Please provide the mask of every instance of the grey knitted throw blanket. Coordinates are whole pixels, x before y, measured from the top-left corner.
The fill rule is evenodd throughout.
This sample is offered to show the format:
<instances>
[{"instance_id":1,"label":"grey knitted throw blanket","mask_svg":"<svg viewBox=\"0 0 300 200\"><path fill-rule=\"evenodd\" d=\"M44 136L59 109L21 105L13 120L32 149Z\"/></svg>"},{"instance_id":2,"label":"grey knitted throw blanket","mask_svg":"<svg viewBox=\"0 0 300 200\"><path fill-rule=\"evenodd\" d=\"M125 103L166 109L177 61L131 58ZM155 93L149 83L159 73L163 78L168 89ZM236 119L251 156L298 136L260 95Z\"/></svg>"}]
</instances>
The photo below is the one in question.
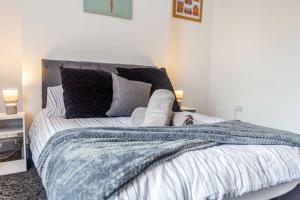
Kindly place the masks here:
<instances>
[{"instance_id":1,"label":"grey knitted throw blanket","mask_svg":"<svg viewBox=\"0 0 300 200\"><path fill-rule=\"evenodd\" d=\"M49 200L77 200L82 199L87 200L96 199L103 200L112 199L116 196L123 186L136 177L149 167L166 161L186 152L194 150L199 150L221 144L258 145L287 145L300 147L300 136L292 133L262 127L238 121L228 121L216 124L175 127L135 128L89 128L73 129L60 132L50 139L39 158L38 165L38 171L46 188L47 194Z\"/></svg>"}]
</instances>

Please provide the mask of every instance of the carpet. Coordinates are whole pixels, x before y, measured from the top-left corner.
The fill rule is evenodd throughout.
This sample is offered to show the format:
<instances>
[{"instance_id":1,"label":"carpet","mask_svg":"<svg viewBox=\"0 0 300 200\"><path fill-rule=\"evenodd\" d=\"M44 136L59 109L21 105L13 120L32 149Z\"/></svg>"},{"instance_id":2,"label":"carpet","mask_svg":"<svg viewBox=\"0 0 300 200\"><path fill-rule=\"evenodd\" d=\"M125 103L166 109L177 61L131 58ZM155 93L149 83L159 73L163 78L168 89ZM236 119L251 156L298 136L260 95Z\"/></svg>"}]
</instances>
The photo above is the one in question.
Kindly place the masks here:
<instances>
[{"instance_id":1,"label":"carpet","mask_svg":"<svg viewBox=\"0 0 300 200\"><path fill-rule=\"evenodd\" d=\"M3 200L45 200L47 199L45 191L40 178L37 173L36 169L33 167L26 172L22 173L0 176L0 199Z\"/></svg>"}]
</instances>

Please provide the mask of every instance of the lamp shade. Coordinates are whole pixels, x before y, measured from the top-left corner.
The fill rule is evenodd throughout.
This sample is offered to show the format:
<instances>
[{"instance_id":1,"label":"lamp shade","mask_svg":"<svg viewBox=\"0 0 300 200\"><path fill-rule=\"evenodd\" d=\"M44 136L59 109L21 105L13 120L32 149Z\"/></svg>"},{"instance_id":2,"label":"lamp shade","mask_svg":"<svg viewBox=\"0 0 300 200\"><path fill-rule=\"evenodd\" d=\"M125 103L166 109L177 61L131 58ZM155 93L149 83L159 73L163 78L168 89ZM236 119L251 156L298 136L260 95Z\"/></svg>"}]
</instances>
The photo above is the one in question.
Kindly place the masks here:
<instances>
[{"instance_id":1,"label":"lamp shade","mask_svg":"<svg viewBox=\"0 0 300 200\"><path fill-rule=\"evenodd\" d=\"M182 100L184 96L184 92L181 90L176 90L175 93L176 97L178 100Z\"/></svg>"},{"instance_id":2,"label":"lamp shade","mask_svg":"<svg viewBox=\"0 0 300 200\"><path fill-rule=\"evenodd\" d=\"M1 92L3 93L3 101L6 103L18 102L18 90L16 89L5 89Z\"/></svg>"}]
</instances>

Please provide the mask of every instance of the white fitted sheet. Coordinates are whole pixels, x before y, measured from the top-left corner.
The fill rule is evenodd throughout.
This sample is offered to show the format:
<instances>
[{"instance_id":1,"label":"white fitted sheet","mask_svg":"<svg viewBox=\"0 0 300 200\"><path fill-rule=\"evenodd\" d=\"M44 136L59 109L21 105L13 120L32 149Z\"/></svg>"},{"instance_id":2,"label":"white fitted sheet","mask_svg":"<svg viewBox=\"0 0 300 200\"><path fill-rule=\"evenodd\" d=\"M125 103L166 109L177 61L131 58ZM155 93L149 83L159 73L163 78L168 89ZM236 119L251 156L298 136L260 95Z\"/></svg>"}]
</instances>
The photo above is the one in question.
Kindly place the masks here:
<instances>
[{"instance_id":1,"label":"white fitted sheet","mask_svg":"<svg viewBox=\"0 0 300 200\"><path fill-rule=\"evenodd\" d=\"M179 199L190 200L213 199L220 199L234 197L257 191L284 183L291 183L300 180L300 149L286 146L238 145L222 145L199 151L191 151L160 165L151 168L147 170L126 186L115 199L118 200L134 200ZM62 130L81 127L110 127L115 126L122 127L131 126L130 118L112 118L90 119L74 119L68 120L62 117L48 118L44 116L44 111L41 111L33 123L29 134L31 143L30 145L34 163L37 164L38 157L49 139L56 133ZM220 119L197 115L197 123L213 123L221 121Z\"/></svg>"}]
</instances>

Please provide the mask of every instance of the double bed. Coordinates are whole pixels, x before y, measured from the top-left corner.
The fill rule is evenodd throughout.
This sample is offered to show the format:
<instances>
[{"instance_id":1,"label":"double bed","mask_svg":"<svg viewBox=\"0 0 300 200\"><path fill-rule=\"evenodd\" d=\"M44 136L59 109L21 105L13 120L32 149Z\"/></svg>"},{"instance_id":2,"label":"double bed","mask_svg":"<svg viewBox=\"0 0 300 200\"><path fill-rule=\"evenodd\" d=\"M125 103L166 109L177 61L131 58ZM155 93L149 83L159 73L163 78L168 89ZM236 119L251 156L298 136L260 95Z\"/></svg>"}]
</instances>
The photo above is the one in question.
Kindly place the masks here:
<instances>
[{"instance_id":1,"label":"double bed","mask_svg":"<svg viewBox=\"0 0 300 200\"><path fill-rule=\"evenodd\" d=\"M281 195L288 192L297 186L300 182L300 148L283 145L244 145L224 144L200 150L188 151L184 153L157 165L150 166L119 190L113 199L117 200L162 199L183 199L187 200L210 199L270 199ZM76 128L95 127L130 127L132 126L130 117L101 118L75 119L67 119L63 117L47 117L44 109L37 116L31 127L29 135L33 161L36 166L39 164L39 158L48 142L59 132ZM43 108L46 107L47 89L49 87L61 85L60 71L59 67L72 68L83 68L115 72L116 67L142 67L138 66L82 62L81 62L43 60ZM198 114L196 114L197 124L211 124L223 122L223 120Z\"/></svg>"}]
</instances>

